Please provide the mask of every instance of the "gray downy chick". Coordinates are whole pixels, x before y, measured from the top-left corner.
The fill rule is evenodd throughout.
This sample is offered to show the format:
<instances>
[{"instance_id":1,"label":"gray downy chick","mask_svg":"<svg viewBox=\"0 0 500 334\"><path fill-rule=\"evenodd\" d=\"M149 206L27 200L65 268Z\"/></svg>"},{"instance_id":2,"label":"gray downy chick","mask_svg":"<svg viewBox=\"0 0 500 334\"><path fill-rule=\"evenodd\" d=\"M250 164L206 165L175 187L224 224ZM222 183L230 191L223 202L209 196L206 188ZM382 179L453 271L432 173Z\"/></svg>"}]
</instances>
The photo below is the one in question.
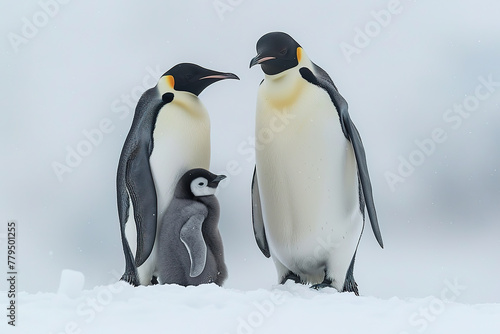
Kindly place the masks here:
<instances>
[{"instance_id":1,"label":"gray downy chick","mask_svg":"<svg viewBox=\"0 0 500 334\"><path fill-rule=\"evenodd\" d=\"M224 261L223 244L218 228L219 214L220 208L215 193L220 181L227 177L223 175L216 175L204 169L199 168L190 170L182 176L177 184L173 198L164 216L158 238L158 259L156 271L158 275L159 284L177 284L185 286L213 283L221 286L227 277L227 269Z\"/></svg>"}]
</instances>

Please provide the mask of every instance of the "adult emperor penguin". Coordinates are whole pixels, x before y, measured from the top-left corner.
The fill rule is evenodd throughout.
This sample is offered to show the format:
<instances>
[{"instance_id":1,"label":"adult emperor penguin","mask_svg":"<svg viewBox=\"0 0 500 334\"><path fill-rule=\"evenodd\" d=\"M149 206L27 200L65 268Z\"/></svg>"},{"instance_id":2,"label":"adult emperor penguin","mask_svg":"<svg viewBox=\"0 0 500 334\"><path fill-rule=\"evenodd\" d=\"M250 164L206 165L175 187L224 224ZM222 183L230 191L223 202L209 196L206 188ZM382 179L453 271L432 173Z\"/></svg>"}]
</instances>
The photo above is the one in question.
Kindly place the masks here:
<instances>
[{"instance_id":1,"label":"adult emperor penguin","mask_svg":"<svg viewBox=\"0 0 500 334\"><path fill-rule=\"evenodd\" d=\"M198 167L208 169L210 162L210 123L207 111L197 96L207 87L214 82L225 79L239 79L235 74L218 72L189 63L182 63L175 66L162 75L156 86L146 91L138 102L131 128L126 139L120 156L117 174L117 199L122 241L126 263L126 269L121 279L133 285L148 285L155 282L156 250L156 236L165 211L171 200L177 182L187 170Z\"/></svg>"},{"instance_id":2,"label":"adult emperor penguin","mask_svg":"<svg viewBox=\"0 0 500 334\"><path fill-rule=\"evenodd\" d=\"M257 43L257 56L251 60L250 67L260 64L265 76L258 90L256 118L256 167L252 181L253 227L257 243L264 255L273 259L277 270L279 282L283 284L288 279L303 283L312 283L315 289L331 286L340 291L349 291L359 294L353 275L353 269L357 248L364 227L365 205L377 242L383 247L374 204L364 149L358 131L349 117L347 104L326 72L310 60L300 45L285 32L272 32L261 37Z\"/></svg>"},{"instance_id":3,"label":"adult emperor penguin","mask_svg":"<svg viewBox=\"0 0 500 334\"><path fill-rule=\"evenodd\" d=\"M215 194L218 185L226 176L213 174L206 169L191 169L183 175L179 181L175 190L174 196L163 218L158 237L158 255L159 259L157 265L158 280L160 284L198 285L208 283L215 283L220 286L227 277L227 271L224 259L222 240L218 229L219 213L219 204Z\"/></svg>"}]
</instances>

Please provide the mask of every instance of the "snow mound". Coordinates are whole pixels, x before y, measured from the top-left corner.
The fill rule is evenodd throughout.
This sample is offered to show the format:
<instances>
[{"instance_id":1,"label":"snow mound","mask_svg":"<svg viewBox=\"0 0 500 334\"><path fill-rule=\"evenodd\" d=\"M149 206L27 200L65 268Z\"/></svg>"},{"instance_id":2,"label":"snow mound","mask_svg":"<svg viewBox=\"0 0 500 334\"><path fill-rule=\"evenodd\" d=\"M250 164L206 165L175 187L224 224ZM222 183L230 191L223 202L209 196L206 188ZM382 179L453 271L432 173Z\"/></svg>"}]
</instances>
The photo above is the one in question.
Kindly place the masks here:
<instances>
[{"instance_id":1,"label":"snow mound","mask_svg":"<svg viewBox=\"0 0 500 334\"><path fill-rule=\"evenodd\" d=\"M83 289L85 281L84 273L72 270L66 269L62 271L61 276L58 292L58 294L67 296L71 298L75 298L80 295L80 294Z\"/></svg>"}]
</instances>

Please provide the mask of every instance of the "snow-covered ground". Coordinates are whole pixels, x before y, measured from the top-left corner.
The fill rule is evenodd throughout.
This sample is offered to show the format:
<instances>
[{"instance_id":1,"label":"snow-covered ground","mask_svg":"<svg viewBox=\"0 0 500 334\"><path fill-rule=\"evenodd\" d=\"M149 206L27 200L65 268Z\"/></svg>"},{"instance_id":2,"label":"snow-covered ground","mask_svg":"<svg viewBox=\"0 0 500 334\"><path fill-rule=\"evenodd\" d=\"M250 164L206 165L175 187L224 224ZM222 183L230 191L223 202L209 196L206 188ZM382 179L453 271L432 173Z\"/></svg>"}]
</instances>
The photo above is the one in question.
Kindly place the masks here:
<instances>
[{"instance_id":1,"label":"snow-covered ground","mask_svg":"<svg viewBox=\"0 0 500 334\"><path fill-rule=\"evenodd\" d=\"M107 334L112 333L197 333L212 334L341 333L402 334L425 333L467 333L496 334L500 332L500 304L482 304L470 305L456 302L464 287L455 281L446 281L439 295L415 299L405 299L397 298L383 299L367 296L356 296L351 293L338 293L333 289L313 290L306 286L296 284L289 281L285 284L249 291L222 288L213 284L194 287L183 287L176 285L155 286L134 288L122 282L97 287L91 290L78 291L79 288L68 282L61 282L66 286L57 293L20 294L19 303L17 333L35 334L42 333L54 334L73 333ZM2 333L15 332L10 328L7 332L2 329L8 326L1 324Z\"/></svg>"},{"instance_id":2,"label":"snow-covered ground","mask_svg":"<svg viewBox=\"0 0 500 334\"><path fill-rule=\"evenodd\" d=\"M302 1L282 0L98 1L26 0L5 2L0 13L0 260L0 329L0 333L116 333L151 332L171 324L173 333L232 333L304 333L316 328L327 333L499 333L500 273L500 91L499 2L494 0L470 0L456 1L374 0ZM256 92L263 75L259 68L248 69L258 38L269 31L285 31L296 39L314 62L327 71L349 104L349 110L364 142L385 249L380 249L368 228L361 239L354 272L362 297L325 290L317 292L297 285L276 286L274 263L261 254L255 242L251 224L250 184L255 161L253 146ZM229 274L225 287L205 286L193 288L162 286L135 289L115 283L125 268L117 216L115 180L119 154L132 121L134 106L141 93L155 84L160 75L179 62L193 62L205 67L237 74L241 80L223 80L199 95L210 114L212 131L212 172L227 174L218 196L221 207L220 227ZM16 329L7 325L9 283L6 279L7 222L12 219L18 223ZM62 270L71 269L83 274L67 272L59 283Z\"/></svg>"}]
</instances>

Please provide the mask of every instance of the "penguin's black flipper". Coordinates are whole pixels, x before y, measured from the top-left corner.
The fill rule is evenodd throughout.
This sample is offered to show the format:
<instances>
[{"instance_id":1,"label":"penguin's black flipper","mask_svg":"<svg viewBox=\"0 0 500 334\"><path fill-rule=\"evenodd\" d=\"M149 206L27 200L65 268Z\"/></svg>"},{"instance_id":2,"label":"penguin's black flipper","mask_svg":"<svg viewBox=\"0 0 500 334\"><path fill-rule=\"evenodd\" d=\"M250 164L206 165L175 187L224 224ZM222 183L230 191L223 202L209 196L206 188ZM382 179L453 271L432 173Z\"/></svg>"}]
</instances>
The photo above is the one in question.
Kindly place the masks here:
<instances>
[{"instance_id":1,"label":"penguin's black flipper","mask_svg":"<svg viewBox=\"0 0 500 334\"><path fill-rule=\"evenodd\" d=\"M373 232L380 246L383 248L383 244L375 208L373 197L371 184L369 176L364 148L359 134L354 124L350 118L348 111L348 105L346 101L340 94L331 79L326 72L317 65L313 64L317 76L309 69L304 67L299 70L303 78L309 82L326 90L335 106L339 115L340 120L343 132L345 136L351 143L353 147L358 168L359 179L360 179L365 201Z\"/></svg>"},{"instance_id":2,"label":"penguin's black flipper","mask_svg":"<svg viewBox=\"0 0 500 334\"><path fill-rule=\"evenodd\" d=\"M260 249L264 255L268 258L270 257L270 253L269 248L267 241L265 230L259 191L256 172L256 168L255 167L252 182L252 215L253 227L256 241Z\"/></svg>"},{"instance_id":3,"label":"penguin's black flipper","mask_svg":"<svg viewBox=\"0 0 500 334\"><path fill-rule=\"evenodd\" d=\"M126 178L126 183L129 194L132 201L133 209L137 232L137 249L135 257L135 264L137 267L143 264L150 255L154 245L156 235L157 219L157 198L153 179L149 162L149 155L147 145L140 145L133 153L127 163Z\"/></svg>"},{"instance_id":4,"label":"penguin's black flipper","mask_svg":"<svg viewBox=\"0 0 500 334\"><path fill-rule=\"evenodd\" d=\"M154 122L161 107L172 100L167 96L159 97L156 88L151 88L142 95L137 105L130 131L125 141L120 157L117 176L118 213L121 227L122 239L126 261L125 280L132 284L137 285L136 268L144 263L149 256L153 248L156 234L157 214L156 192L150 168L149 159L152 149L152 134ZM128 208L131 199L132 203L137 233L137 247L136 254L132 254L125 233L125 226L132 208Z\"/></svg>"},{"instance_id":5,"label":"penguin's black flipper","mask_svg":"<svg viewBox=\"0 0 500 334\"><path fill-rule=\"evenodd\" d=\"M122 244L124 252L126 265L125 271L121 279L122 280L127 282L132 285L137 286L139 283L137 277L136 268L134 262L134 256L132 253L125 235L125 226L128 218L129 206L129 198L125 183L125 173L126 165L121 158L119 165L117 175L117 202ZM125 155L122 152L122 157Z\"/></svg>"},{"instance_id":6,"label":"penguin's black flipper","mask_svg":"<svg viewBox=\"0 0 500 334\"><path fill-rule=\"evenodd\" d=\"M127 269L126 271L122 276L120 280L128 283L133 286L139 286L139 282L137 278L137 275L134 270L134 272L127 272Z\"/></svg>"},{"instance_id":7,"label":"penguin's black flipper","mask_svg":"<svg viewBox=\"0 0 500 334\"><path fill-rule=\"evenodd\" d=\"M344 116L343 120L351 142L353 146L358 167L359 179L360 179L365 201L373 232L380 246L383 248L383 243L376 213L371 184L369 176L364 148L358 131L347 113Z\"/></svg>"},{"instance_id":8,"label":"penguin's black flipper","mask_svg":"<svg viewBox=\"0 0 500 334\"><path fill-rule=\"evenodd\" d=\"M355 260L356 252L353 257L350 265L347 272L346 277L343 288L343 292L354 292L356 296L359 296L359 292L357 283L355 281L353 274L353 269Z\"/></svg>"}]
</instances>

